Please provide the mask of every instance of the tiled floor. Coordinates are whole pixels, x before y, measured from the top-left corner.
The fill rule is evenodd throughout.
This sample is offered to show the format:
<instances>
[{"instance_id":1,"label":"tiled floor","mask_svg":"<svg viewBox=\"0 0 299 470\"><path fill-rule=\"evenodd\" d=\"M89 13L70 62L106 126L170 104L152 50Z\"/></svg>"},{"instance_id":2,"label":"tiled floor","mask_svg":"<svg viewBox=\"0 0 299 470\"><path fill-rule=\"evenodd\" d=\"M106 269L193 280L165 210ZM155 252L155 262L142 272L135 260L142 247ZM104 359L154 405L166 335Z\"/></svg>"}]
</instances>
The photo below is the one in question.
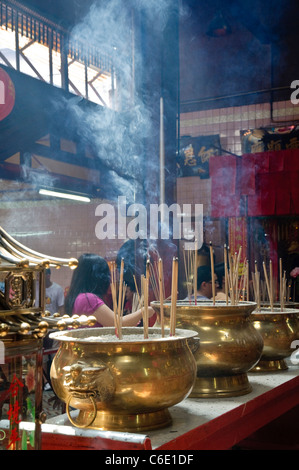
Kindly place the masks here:
<instances>
[{"instance_id":1,"label":"tiled floor","mask_svg":"<svg viewBox=\"0 0 299 470\"><path fill-rule=\"evenodd\" d=\"M46 414L47 416L47 420L54 417L58 416L61 414L65 413L65 404L60 401L55 395L53 391L52 390L50 391L44 391L43 394L43 410Z\"/></svg>"}]
</instances>

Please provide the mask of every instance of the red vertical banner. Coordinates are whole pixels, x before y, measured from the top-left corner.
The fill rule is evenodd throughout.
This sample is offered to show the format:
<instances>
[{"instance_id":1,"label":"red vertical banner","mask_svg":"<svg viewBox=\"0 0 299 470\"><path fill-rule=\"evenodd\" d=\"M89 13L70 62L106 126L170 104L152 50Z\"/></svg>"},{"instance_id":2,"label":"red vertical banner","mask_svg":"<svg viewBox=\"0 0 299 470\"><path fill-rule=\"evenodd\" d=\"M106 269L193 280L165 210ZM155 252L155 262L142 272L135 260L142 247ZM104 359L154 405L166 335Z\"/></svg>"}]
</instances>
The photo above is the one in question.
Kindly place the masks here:
<instances>
[{"instance_id":1,"label":"red vertical banner","mask_svg":"<svg viewBox=\"0 0 299 470\"><path fill-rule=\"evenodd\" d=\"M247 247L248 243L247 232L247 222L246 217L230 217L229 220L229 224L228 228L229 234L229 249L232 254L239 252L241 246L240 267L240 272L242 272L244 263L246 259L247 255Z\"/></svg>"}]
</instances>

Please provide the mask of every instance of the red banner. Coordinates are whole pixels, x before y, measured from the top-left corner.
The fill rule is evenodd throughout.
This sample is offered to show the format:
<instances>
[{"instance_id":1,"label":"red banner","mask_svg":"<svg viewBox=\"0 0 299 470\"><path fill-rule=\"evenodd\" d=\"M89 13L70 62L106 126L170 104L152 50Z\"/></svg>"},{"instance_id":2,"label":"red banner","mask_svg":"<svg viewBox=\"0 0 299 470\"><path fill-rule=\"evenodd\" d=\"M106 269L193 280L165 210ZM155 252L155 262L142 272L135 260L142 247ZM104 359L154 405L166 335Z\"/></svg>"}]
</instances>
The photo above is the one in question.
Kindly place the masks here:
<instances>
[{"instance_id":1,"label":"red banner","mask_svg":"<svg viewBox=\"0 0 299 470\"><path fill-rule=\"evenodd\" d=\"M254 154L246 154L241 157L229 156L212 157L210 161L211 193L211 217L238 217L242 215L253 216L283 215L298 214L299 210L299 149L289 149L287 150L262 152ZM244 208L244 197L247 201L247 213L241 212Z\"/></svg>"},{"instance_id":2,"label":"red banner","mask_svg":"<svg viewBox=\"0 0 299 470\"><path fill-rule=\"evenodd\" d=\"M240 261L240 265L242 266L247 256L247 221L246 217L233 217L229 219L229 225L228 229L229 235L229 249L232 254L239 252L240 247L242 248L241 253Z\"/></svg>"}]
</instances>

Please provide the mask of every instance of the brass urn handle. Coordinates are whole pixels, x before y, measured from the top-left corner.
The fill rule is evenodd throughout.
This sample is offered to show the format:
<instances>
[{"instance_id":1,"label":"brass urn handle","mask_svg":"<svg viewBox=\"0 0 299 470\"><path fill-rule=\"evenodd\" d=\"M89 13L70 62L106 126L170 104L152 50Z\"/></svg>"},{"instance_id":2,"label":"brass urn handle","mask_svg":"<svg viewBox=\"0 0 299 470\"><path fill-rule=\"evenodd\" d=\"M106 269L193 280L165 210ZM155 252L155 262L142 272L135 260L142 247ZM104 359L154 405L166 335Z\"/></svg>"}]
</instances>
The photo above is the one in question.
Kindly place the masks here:
<instances>
[{"instance_id":1,"label":"brass urn handle","mask_svg":"<svg viewBox=\"0 0 299 470\"><path fill-rule=\"evenodd\" d=\"M69 393L66 403L66 409L69 420L75 426L84 428L90 426L95 420L97 413L97 402L105 403L111 401L113 398L115 390L115 382L109 368L106 364L97 362L95 363L91 361L89 362L78 361L77 363L65 367L62 369L66 372L65 376L64 385ZM83 400L88 399L92 406L92 414L91 418L87 424L80 425L73 420L70 414L70 404L72 399Z\"/></svg>"},{"instance_id":2,"label":"brass urn handle","mask_svg":"<svg viewBox=\"0 0 299 470\"><path fill-rule=\"evenodd\" d=\"M91 393L70 393L69 397L66 403L66 409L67 415L71 424L75 426L75 427L84 428L91 426L95 419L97 414L97 408L95 398L97 393L93 392L89 392ZM73 419L71 416L70 411L70 402L72 398L79 398L84 399L89 398L92 404L93 408L91 419L86 423L84 424L79 424L75 421Z\"/></svg>"}]
</instances>

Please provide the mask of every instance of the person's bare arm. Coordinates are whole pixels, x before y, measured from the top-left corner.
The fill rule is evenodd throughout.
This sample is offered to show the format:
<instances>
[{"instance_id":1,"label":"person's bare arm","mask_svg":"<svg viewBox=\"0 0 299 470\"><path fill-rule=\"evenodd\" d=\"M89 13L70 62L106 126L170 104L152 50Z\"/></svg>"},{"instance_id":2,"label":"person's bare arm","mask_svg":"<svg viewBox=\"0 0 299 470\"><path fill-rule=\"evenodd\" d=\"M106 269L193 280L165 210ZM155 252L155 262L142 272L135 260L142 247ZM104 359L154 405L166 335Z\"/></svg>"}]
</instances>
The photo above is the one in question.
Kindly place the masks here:
<instances>
[{"instance_id":1,"label":"person's bare arm","mask_svg":"<svg viewBox=\"0 0 299 470\"><path fill-rule=\"evenodd\" d=\"M93 314L97 319L98 322L104 327L109 327L114 326L114 313L108 306L104 304L99 307ZM142 318L142 310L140 309L135 312L123 316L122 321L122 325L125 327L136 326ZM155 313L152 307L148 307L148 317L150 318Z\"/></svg>"}]
</instances>

